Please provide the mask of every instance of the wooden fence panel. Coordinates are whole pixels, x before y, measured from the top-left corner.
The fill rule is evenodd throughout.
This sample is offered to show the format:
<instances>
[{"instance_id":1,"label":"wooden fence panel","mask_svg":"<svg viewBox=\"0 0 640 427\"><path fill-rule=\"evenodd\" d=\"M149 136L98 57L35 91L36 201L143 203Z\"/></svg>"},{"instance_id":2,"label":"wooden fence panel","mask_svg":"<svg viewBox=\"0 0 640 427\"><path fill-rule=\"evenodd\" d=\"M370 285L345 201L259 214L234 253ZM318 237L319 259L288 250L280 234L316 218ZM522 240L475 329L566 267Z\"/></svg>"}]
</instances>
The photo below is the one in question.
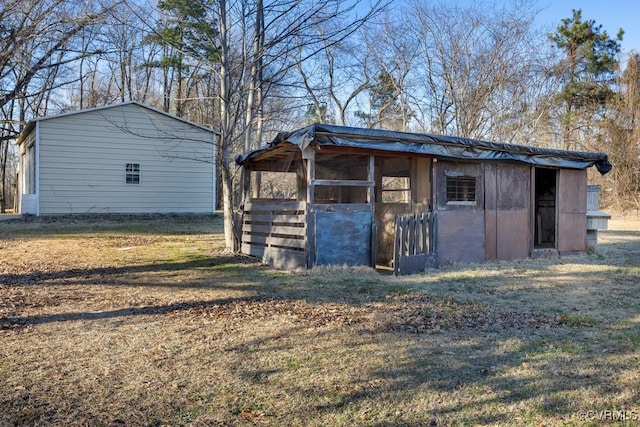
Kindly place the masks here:
<instances>
[{"instance_id":1,"label":"wooden fence panel","mask_svg":"<svg viewBox=\"0 0 640 427\"><path fill-rule=\"evenodd\" d=\"M393 266L395 275L404 275L411 274L423 271L428 267L435 266L435 255L431 243L432 229L433 225L431 213L407 215L397 215L395 222L394 259Z\"/></svg>"}]
</instances>

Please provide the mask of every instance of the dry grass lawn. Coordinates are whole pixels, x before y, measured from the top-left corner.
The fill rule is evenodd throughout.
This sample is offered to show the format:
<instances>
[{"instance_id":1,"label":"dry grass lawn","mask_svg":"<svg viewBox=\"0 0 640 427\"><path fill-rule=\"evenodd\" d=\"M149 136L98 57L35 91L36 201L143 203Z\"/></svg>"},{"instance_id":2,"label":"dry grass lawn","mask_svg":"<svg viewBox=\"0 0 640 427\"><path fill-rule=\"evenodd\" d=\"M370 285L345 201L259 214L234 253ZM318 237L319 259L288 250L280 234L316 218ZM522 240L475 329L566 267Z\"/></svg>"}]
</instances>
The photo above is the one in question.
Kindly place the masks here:
<instances>
[{"instance_id":1,"label":"dry grass lawn","mask_svg":"<svg viewBox=\"0 0 640 427\"><path fill-rule=\"evenodd\" d=\"M352 426L539 425L637 425L640 415L640 220L613 220L607 232L601 232L599 250L594 254L556 260L532 260L484 265L458 265L404 278L385 277L365 268L321 268L305 273L281 272L224 252L219 218L147 220L143 221L22 223L0 222L0 426L25 425L155 426L194 425Z\"/></svg>"}]
</instances>

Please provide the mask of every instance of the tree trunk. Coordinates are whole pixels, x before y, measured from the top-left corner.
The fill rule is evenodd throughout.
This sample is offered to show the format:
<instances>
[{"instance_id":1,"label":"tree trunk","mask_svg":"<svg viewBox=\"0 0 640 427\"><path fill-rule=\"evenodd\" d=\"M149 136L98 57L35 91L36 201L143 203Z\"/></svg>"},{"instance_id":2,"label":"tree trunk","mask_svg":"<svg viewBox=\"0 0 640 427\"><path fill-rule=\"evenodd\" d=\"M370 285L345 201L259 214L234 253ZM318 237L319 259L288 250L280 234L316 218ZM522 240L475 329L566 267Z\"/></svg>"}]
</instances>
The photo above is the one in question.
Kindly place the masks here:
<instances>
[{"instance_id":1,"label":"tree trunk","mask_svg":"<svg viewBox=\"0 0 640 427\"><path fill-rule=\"evenodd\" d=\"M7 194L6 187L7 182L6 177L6 173L8 153L9 141L2 141L0 146L2 151L0 154L1 163L0 166L0 184L1 188L0 195L0 213L6 213L6 192Z\"/></svg>"},{"instance_id":2,"label":"tree trunk","mask_svg":"<svg viewBox=\"0 0 640 427\"><path fill-rule=\"evenodd\" d=\"M235 252L238 248L233 211L233 184L230 163L232 138L231 119L231 112L229 108L229 104L231 99L230 82L229 45L229 37L227 25L226 0L219 0L220 15L219 20L220 42L219 78L220 82L220 133L219 146L222 185L223 218L225 244L226 250Z\"/></svg>"}]
</instances>

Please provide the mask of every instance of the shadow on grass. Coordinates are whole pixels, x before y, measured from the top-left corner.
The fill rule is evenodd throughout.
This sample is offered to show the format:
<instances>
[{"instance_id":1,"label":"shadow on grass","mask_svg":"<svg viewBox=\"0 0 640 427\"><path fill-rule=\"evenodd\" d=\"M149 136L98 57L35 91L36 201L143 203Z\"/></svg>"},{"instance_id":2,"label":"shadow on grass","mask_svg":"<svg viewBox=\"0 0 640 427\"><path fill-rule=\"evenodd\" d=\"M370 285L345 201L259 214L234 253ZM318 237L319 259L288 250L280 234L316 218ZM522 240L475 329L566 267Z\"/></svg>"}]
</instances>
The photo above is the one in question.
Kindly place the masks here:
<instances>
[{"instance_id":1,"label":"shadow on grass","mask_svg":"<svg viewBox=\"0 0 640 427\"><path fill-rule=\"evenodd\" d=\"M36 236L43 239L64 235L119 233L131 233L143 235L200 235L204 233L214 233L219 234L223 232L222 217L218 214L106 214L79 214L63 216L21 216L17 218L0 222L0 239L11 239Z\"/></svg>"},{"instance_id":2,"label":"shadow on grass","mask_svg":"<svg viewBox=\"0 0 640 427\"><path fill-rule=\"evenodd\" d=\"M283 361L279 367L242 366L242 360L258 360L266 351L278 355L295 354L295 348L314 340L321 342L337 331L320 328L300 321L297 328L284 328L275 334L237 338L238 342L224 350L238 354L237 373L248 382L260 384L262 395L282 393L282 388L307 405L286 408L299 420L318 423L318 417L343 414L345 419L357 408L374 408L380 402L396 402L398 414L366 420L359 424L372 426L405 425L493 424L536 425L551 418L551 425L580 423L575 416L578 410L637 409L640 386L637 377L626 378L630 371L637 370L637 355L640 348L640 332L636 318L637 311L632 304L626 312L628 317L594 325L577 322L549 327L507 327L490 331L465 323L439 330L430 329L421 334L390 329L388 324L372 322L367 329L355 329L344 348L357 355L351 365L353 375L336 386L319 381L311 385L301 377L284 385L269 380L285 371L306 371L295 363ZM0 275L0 285L65 284L65 280L82 279L69 284L159 286L154 283L140 283L121 277L131 274L184 272L189 270L210 269L212 275L170 287L207 287L218 272L226 271L231 275L224 279L228 286L249 292L254 296L171 303L96 312L74 312L36 315L8 318L14 325L32 325L79 320L100 320L136 316L159 315L201 310L210 313L240 304L301 300L317 308L326 303L343 303L349 308L366 306L372 301L379 303L383 312L404 287L357 276L313 279L314 283L292 287L278 285L277 273L265 267L249 274L242 270L245 265L258 266L257 261L243 257L221 256L176 263L93 269L74 269L38 275ZM640 233L610 234L615 242L602 245L603 254L637 253ZM358 362L369 356L373 342L382 354L401 348L405 357L365 371ZM576 278L575 285L593 293L602 292L591 271L566 274ZM588 262L619 266L640 265L640 259L631 257L600 260L589 257ZM623 292L635 289L637 275L624 275L630 279L614 292L621 297ZM550 263L537 267L534 275L514 279L525 282L544 274ZM237 424L243 424L241 405L231 411ZM258 400L261 394L251 392L250 383L247 391L236 395ZM432 318L425 308L419 307L409 314ZM549 289L535 289L552 299L557 296ZM307 334L307 341L301 342L298 336ZM350 333L345 326L337 333ZM319 352L334 354L317 346ZM580 256L571 261L580 265ZM594 404L589 398L601 399ZM637 294L630 297L635 304Z\"/></svg>"},{"instance_id":3,"label":"shadow on grass","mask_svg":"<svg viewBox=\"0 0 640 427\"><path fill-rule=\"evenodd\" d=\"M112 319L121 317L138 316L161 315L192 310L212 309L236 303L254 303L260 301L257 297L240 297L238 298L228 298L200 301L181 302L151 306L135 307L129 307L120 309L95 312L68 312L52 314L35 315L19 317L7 317L5 321L10 325L30 326L54 322L61 322L81 320L86 321Z\"/></svg>"},{"instance_id":4,"label":"shadow on grass","mask_svg":"<svg viewBox=\"0 0 640 427\"><path fill-rule=\"evenodd\" d=\"M206 268L219 271L236 269L244 265L257 265L257 260L244 256L224 255L217 257L203 258L182 262L161 262L150 264L119 267L81 268L68 269L60 271L17 274L0 274L0 285L32 285L50 281L61 280L61 281L80 278L87 279L116 277L124 275L157 272L176 272ZM176 284L171 287L181 287L185 285ZM110 284L118 284L113 280L109 280Z\"/></svg>"}]
</instances>

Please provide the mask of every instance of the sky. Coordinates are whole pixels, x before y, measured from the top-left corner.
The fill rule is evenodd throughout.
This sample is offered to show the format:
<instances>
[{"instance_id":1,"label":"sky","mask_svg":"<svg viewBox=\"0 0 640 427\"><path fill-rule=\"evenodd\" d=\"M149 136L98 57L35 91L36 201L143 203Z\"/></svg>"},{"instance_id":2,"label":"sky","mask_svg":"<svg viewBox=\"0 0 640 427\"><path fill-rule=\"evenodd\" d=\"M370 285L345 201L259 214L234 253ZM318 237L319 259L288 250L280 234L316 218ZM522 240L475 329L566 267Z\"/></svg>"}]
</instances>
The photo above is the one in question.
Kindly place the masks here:
<instances>
[{"instance_id":1,"label":"sky","mask_svg":"<svg viewBox=\"0 0 640 427\"><path fill-rule=\"evenodd\" d=\"M555 30L563 18L571 17L573 9L582 9L582 20L595 20L596 25L602 25L602 30L606 31L612 39L616 36L619 28L622 28L625 32L621 46L622 53L627 53L633 50L640 53L640 1L636 0L538 0L537 5L541 10L538 16L538 23L551 31Z\"/></svg>"}]
</instances>

